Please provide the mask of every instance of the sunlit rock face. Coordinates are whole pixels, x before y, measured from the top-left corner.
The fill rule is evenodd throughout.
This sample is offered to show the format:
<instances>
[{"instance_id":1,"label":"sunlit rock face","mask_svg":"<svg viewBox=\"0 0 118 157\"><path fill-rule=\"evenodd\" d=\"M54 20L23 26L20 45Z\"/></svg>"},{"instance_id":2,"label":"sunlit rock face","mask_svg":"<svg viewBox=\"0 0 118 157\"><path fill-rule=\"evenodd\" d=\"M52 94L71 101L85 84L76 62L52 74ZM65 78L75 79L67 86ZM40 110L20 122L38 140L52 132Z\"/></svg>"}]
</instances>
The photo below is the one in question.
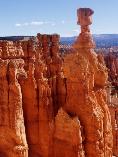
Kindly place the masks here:
<instances>
[{"instance_id":1,"label":"sunlit rock face","mask_svg":"<svg viewBox=\"0 0 118 157\"><path fill-rule=\"evenodd\" d=\"M81 32L73 46L75 48L76 52L72 54L66 56L64 62L64 75L66 78L66 83L67 91L66 102L64 106L65 111L72 114L72 113L77 116L83 129L83 145L85 156L89 157L93 156L98 157L112 157L112 135L111 118L109 110L107 104L107 97L106 93L105 86L107 82L107 70L103 61L103 59L96 55L93 49L95 45L93 41L89 26L92 23L91 16L94 12L90 9L83 8L78 10L78 20L81 27Z\"/></svg>"},{"instance_id":2,"label":"sunlit rock face","mask_svg":"<svg viewBox=\"0 0 118 157\"><path fill-rule=\"evenodd\" d=\"M96 55L93 49L95 46L90 31L89 25L92 24L92 17L93 11L88 8L82 8L78 10L78 22L81 26L81 32L73 46L74 52L75 53L67 55L64 59L60 57L59 48L59 35L55 34L51 35L41 35L39 32L36 37L21 41L1 41L0 44L0 157L86 157L112 157L112 134L111 119L107 103L105 86L107 81L107 70L104 64L103 58Z\"/></svg>"},{"instance_id":3,"label":"sunlit rock face","mask_svg":"<svg viewBox=\"0 0 118 157\"><path fill-rule=\"evenodd\" d=\"M21 59L12 59L2 60L1 58L0 63L0 140L0 153L5 155L1 155L1 157L7 156L10 157L15 156L24 157L28 157L28 147L26 139L25 127L24 122L23 110L22 106L23 104L22 100L22 96L21 87L18 81L18 78L23 75L25 76L26 75L23 68L24 64L24 61Z\"/></svg>"},{"instance_id":4,"label":"sunlit rock face","mask_svg":"<svg viewBox=\"0 0 118 157\"><path fill-rule=\"evenodd\" d=\"M63 59L59 55L59 35L56 34L52 35L45 35L37 34L37 36L26 41L0 41L0 96L0 137L1 137L0 144L0 156L2 157L6 156L11 157L37 157L41 156L46 157L50 157L59 155L59 151L57 154L56 140L54 140L54 136L58 134L55 129L58 124L58 120L55 124L55 118L58 114L58 112L65 102L66 90L65 83L65 79L63 73ZM74 126L69 128L70 132L74 130L76 134L80 133L80 125L77 119ZM73 150L76 147L76 151L78 154L79 145L78 145L80 138L77 143L73 144L70 140L68 143ZM69 147L67 147L68 152L69 151ZM77 128L73 128L77 125ZM66 136L65 139L66 142Z\"/></svg>"}]
</instances>

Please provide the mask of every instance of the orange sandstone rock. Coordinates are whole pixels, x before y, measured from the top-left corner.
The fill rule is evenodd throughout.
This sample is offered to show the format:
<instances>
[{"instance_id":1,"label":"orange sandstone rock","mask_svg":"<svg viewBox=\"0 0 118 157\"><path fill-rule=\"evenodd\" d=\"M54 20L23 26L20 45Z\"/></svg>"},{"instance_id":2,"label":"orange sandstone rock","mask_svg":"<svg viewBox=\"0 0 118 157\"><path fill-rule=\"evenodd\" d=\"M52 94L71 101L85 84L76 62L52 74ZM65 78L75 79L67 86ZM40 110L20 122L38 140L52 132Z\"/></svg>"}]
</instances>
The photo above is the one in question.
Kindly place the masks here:
<instances>
[{"instance_id":1,"label":"orange sandstone rock","mask_svg":"<svg viewBox=\"0 0 118 157\"><path fill-rule=\"evenodd\" d=\"M105 86L107 81L107 71L102 57L96 55L93 49L95 46L93 39L91 35L89 25L92 24L92 18L93 11L88 8L83 8L78 10L78 22L81 26L81 32L73 46L73 53L66 56L63 61L59 54L59 35L55 34L51 35L42 35L38 33L37 36L26 41L1 41L0 44L0 157L77 157L112 157L112 140L111 119L107 103ZM113 131L114 135L116 133L114 129Z\"/></svg>"},{"instance_id":2,"label":"orange sandstone rock","mask_svg":"<svg viewBox=\"0 0 118 157\"><path fill-rule=\"evenodd\" d=\"M24 157L28 157L28 148L26 139L26 135L25 130L23 113L22 102L22 97L21 88L18 82L17 77L19 74L20 76L20 72L18 72L18 68L21 70L18 66L19 66L19 60L14 60L16 61L10 60L12 61L6 60L1 60L0 63L0 69L1 73L0 78L0 93L1 97L0 106L1 111L0 115L0 123L1 121L0 128L0 153L1 157L3 156L7 156L9 157L13 156Z\"/></svg>"},{"instance_id":3,"label":"orange sandstone rock","mask_svg":"<svg viewBox=\"0 0 118 157\"><path fill-rule=\"evenodd\" d=\"M86 9L82 8L83 9L79 9L79 23L81 26L81 32L79 36L73 46L76 50L76 53L68 55L65 59L64 73L66 78L67 92L66 102L64 106L64 107L67 112L78 116L79 119L84 131L84 135L85 139L84 139L83 143L85 154L88 157L94 156L98 157L112 157L112 134L111 119L106 99L106 91L104 90L107 79L107 70L104 64L100 62L99 61L93 49L94 48L94 44L91 33L90 32L89 26L92 22L91 20L91 16L94 12L90 9Z\"/></svg>"}]
</instances>

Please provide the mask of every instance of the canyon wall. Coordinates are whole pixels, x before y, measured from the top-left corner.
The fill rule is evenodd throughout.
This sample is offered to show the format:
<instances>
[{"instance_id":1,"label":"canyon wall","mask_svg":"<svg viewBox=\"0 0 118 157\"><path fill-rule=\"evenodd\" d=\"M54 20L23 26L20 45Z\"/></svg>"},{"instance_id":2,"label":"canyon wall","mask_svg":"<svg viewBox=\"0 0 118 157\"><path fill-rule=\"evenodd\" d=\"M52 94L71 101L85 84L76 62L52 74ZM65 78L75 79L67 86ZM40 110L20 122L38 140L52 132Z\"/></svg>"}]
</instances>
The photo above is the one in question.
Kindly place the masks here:
<instances>
[{"instance_id":1,"label":"canyon wall","mask_svg":"<svg viewBox=\"0 0 118 157\"><path fill-rule=\"evenodd\" d=\"M93 11L88 8L83 8L78 10L78 22L81 26L81 32L74 45L73 44L74 53L61 58L59 54L59 35L55 34L51 35L45 35L37 34L37 36L28 40L18 41L1 41L0 44L0 117L0 157L92 157L90 156L99 157L112 157L112 133L111 118L107 103L107 96L105 87L107 82L107 70L105 66L103 58L96 55L94 51L95 45L90 32L89 26L92 22L91 18Z\"/></svg>"}]
</instances>

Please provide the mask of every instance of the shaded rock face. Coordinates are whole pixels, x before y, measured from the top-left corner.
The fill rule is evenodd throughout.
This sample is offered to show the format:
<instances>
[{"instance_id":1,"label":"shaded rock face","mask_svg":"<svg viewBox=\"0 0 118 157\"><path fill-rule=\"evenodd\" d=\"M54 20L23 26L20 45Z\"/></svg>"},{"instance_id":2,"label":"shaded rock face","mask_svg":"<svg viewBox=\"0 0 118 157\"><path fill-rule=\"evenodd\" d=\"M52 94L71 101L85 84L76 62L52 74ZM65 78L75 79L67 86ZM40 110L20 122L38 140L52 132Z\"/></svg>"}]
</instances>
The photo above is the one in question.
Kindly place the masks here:
<instances>
[{"instance_id":1,"label":"shaded rock face","mask_svg":"<svg viewBox=\"0 0 118 157\"><path fill-rule=\"evenodd\" d=\"M109 105L109 107L111 115L112 125L113 139L113 154L114 156L118 156L118 105L117 106L113 105ZM117 102L118 104L118 99L117 98Z\"/></svg>"},{"instance_id":2,"label":"shaded rock face","mask_svg":"<svg viewBox=\"0 0 118 157\"><path fill-rule=\"evenodd\" d=\"M105 59L107 66L110 70L109 74L110 73L111 74L110 77L111 79L115 78L118 74L118 57L116 56L114 56L116 55L111 52L109 52L109 53L106 57Z\"/></svg>"},{"instance_id":3,"label":"shaded rock face","mask_svg":"<svg viewBox=\"0 0 118 157\"><path fill-rule=\"evenodd\" d=\"M116 53L109 52L105 57L104 55L106 65L108 69L108 79L110 83L108 87L107 93L108 95L108 103L111 115L112 124L113 138L113 155L118 156L118 139L117 141L118 137L118 56L114 54Z\"/></svg>"},{"instance_id":4,"label":"shaded rock face","mask_svg":"<svg viewBox=\"0 0 118 157\"><path fill-rule=\"evenodd\" d=\"M57 34L51 35L45 35L37 34L36 38L31 38L27 41L17 41L13 42L3 41L0 42L0 117L0 157L77 157L112 157L112 140L111 119L106 100L106 95L105 86L107 78L107 71L103 61L95 54L93 49L95 46L90 31L89 26L92 22L91 16L94 12L90 9L83 8L78 11L78 23L82 26L80 35L74 45L74 54L67 55L63 60L59 55L59 37Z\"/></svg>"},{"instance_id":5,"label":"shaded rock face","mask_svg":"<svg viewBox=\"0 0 118 157\"><path fill-rule=\"evenodd\" d=\"M111 84L114 88L113 90L112 88L112 93L110 94L115 95L117 95L118 97L118 58L116 55L115 57L115 53L114 55L111 51L109 54L105 56L105 59L106 65L109 70L109 80L111 83Z\"/></svg>"}]
</instances>

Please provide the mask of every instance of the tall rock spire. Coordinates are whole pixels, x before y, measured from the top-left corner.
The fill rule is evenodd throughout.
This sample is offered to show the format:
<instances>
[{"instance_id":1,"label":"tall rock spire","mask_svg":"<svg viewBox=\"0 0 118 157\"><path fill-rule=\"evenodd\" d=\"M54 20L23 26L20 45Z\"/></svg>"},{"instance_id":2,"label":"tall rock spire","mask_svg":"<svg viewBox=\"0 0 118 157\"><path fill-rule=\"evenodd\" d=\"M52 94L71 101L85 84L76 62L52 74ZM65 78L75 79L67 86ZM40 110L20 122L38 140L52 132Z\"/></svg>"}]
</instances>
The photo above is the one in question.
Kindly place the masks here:
<instances>
[{"instance_id":1,"label":"tall rock spire","mask_svg":"<svg viewBox=\"0 0 118 157\"><path fill-rule=\"evenodd\" d=\"M112 135L111 118L108 107L105 87L106 85L108 76L107 69L104 63L103 59L94 52L95 44L92 37L89 26L92 24L92 14L94 13L91 9L87 8L81 8L77 10L78 19L78 23L81 27L81 32L77 39L73 45L75 53L68 55L64 58L64 75L66 78L66 87L67 91L66 102L64 108L67 113L70 113L78 116L78 120L80 121L80 124L83 129L81 132L82 138L82 147L86 157L112 157L112 139L113 141Z\"/></svg>"}]
</instances>

